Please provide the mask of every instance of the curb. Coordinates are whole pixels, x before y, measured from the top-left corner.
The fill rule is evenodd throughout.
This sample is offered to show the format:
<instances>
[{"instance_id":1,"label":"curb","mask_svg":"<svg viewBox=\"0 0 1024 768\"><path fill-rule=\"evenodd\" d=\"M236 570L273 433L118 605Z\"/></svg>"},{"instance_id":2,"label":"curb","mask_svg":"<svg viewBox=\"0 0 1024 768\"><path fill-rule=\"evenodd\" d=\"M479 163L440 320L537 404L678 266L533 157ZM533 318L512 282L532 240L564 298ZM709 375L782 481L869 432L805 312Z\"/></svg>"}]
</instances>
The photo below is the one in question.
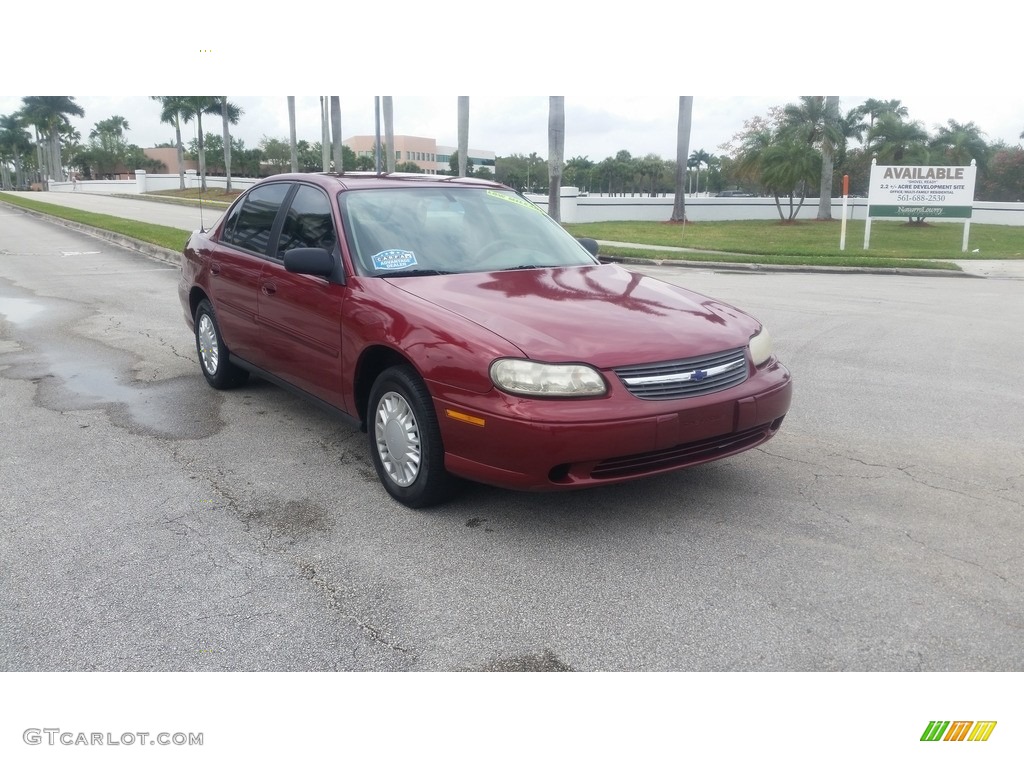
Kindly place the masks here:
<instances>
[{"instance_id":1,"label":"curb","mask_svg":"<svg viewBox=\"0 0 1024 768\"><path fill-rule=\"evenodd\" d=\"M678 259L646 259L630 257L598 256L602 261L632 265L693 268L720 271L763 272L846 274L870 274L985 279L984 276L951 270L903 268L820 266L806 265L784 265L704 261L693 261Z\"/></svg>"}]
</instances>

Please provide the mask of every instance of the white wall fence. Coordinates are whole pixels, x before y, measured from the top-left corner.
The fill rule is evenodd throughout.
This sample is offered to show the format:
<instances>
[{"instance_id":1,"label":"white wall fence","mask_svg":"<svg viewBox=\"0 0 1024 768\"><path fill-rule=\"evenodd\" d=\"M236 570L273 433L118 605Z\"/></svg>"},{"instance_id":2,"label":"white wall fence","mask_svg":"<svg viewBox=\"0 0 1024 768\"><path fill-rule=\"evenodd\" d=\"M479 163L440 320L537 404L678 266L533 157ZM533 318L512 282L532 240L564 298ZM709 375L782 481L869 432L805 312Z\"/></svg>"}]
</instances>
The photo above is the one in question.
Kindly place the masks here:
<instances>
[{"instance_id":1,"label":"white wall fence","mask_svg":"<svg viewBox=\"0 0 1024 768\"><path fill-rule=\"evenodd\" d=\"M673 213L674 201L672 195L655 197L637 195L631 196L580 195L575 188L563 187L560 204L561 220L565 223L586 223L610 221L668 221ZM720 198L701 196L686 196L685 211L687 220L693 222L739 220L779 220L779 212L774 199L769 197L737 198ZM971 223L1024 226L1024 203L1011 203L974 201ZM867 198L848 198L847 213L848 220L865 220L867 212ZM816 219L818 211L818 197L806 199L798 214L797 219ZM832 218L841 219L843 199L833 198L831 209ZM526 195L529 199L546 210L548 199L546 195ZM780 198L783 215L789 217L788 199Z\"/></svg>"},{"instance_id":2,"label":"white wall fence","mask_svg":"<svg viewBox=\"0 0 1024 768\"><path fill-rule=\"evenodd\" d=\"M136 170L136 179L122 180L84 180L61 182L50 180L48 186L50 192L84 192L98 194L142 194L180 189L180 179L178 174L159 174L149 173L143 170ZM250 178L243 178L232 176L232 190L244 190L256 183L260 179ZM186 189L197 189L201 183L196 170L186 170L184 176ZM206 175L207 187L225 189L227 180L225 176L216 176Z\"/></svg>"},{"instance_id":3,"label":"white wall fence","mask_svg":"<svg viewBox=\"0 0 1024 768\"><path fill-rule=\"evenodd\" d=\"M576 187L561 187L560 216L564 223L587 223L609 221L669 221L673 209L673 196L623 196L581 195ZM774 198L718 198L699 195L686 197L686 217L688 221L771 220L780 218ZM140 194L181 189L178 174L153 174L139 170L134 180L95 180L71 182L49 182L50 192L83 192L105 194ZM974 201L972 223L1024 226L1024 203ZM848 220L866 219L867 198L849 198L847 212ZM815 219L818 211L818 198L806 198L798 215L798 219ZM232 189L244 190L256 183L258 179L232 177ZM195 171L185 171L185 182L188 189L199 188L199 178ZM226 177L207 175L207 187L226 188ZM832 218L839 219L842 214L842 198L834 198L832 202ZM547 195L526 195L529 199L547 210ZM788 200L781 199L783 214L789 216Z\"/></svg>"}]
</instances>

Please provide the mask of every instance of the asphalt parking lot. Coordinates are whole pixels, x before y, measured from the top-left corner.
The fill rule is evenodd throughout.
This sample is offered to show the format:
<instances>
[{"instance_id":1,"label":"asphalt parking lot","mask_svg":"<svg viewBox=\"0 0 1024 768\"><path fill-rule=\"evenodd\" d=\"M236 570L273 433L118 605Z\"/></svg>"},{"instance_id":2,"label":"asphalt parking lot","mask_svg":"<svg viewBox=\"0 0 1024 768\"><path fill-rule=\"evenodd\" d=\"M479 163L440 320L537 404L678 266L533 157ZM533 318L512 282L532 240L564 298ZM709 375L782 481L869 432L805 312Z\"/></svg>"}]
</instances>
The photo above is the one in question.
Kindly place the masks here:
<instances>
[{"instance_id":1,"label":"asphalt parking lot","mask_svg":"<svg viewBox=\"0 0 1024 768\"><path fill-rule=\"evenodd\" d=\"M1024 409L1021 282L1008 277L966 278L633 267L746 308L767 324L797 386L792 410L777 439L743 455L659 479L575 494L520 494L475 486L445 509L415 513L394 503L376 482L363 435L284 392L259 381L237 392L216 393L203 382L176 295L176 272L170 265L8 208L0 208L0 419L5 440L0 467L3 572L0 576L0 670L70 670L461 670L528 669L596 671L1021 671L1023 612Z\"/></svg>"}]
</instances>

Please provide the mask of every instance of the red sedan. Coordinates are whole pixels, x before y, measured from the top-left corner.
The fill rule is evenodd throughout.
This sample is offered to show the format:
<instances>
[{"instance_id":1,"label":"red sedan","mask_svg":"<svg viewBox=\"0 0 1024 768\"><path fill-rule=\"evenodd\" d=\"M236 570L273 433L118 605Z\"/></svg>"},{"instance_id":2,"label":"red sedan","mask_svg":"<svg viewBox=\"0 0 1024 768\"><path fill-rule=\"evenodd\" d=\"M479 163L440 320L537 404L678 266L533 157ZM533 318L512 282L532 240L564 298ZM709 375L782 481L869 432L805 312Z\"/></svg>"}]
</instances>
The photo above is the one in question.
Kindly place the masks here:
<instances>
[{"instance_id":1,"label":"red sedan","mask_svg":"<svg viewBox=\"0 0 1024 768\"><path fill-rule=\"evenodd\" d=\"M758 321L732 306L596 259L596 243L576 240L532 203L501 184L443 177L348 174L295 174L270 177L245 192L210 231L193 233L183 254L179 292L187 324L194 330L202 373L213 387L225 389L243 384L250 372L308 397L365 429L373 462L386 491L409 507L426 507L447 499L463 478L512 489L553 490L587 487L655 475L739 453L768 440L777 433L791 402L791 376L773 354L769 335Z\"/></svg>"}]
</instances>

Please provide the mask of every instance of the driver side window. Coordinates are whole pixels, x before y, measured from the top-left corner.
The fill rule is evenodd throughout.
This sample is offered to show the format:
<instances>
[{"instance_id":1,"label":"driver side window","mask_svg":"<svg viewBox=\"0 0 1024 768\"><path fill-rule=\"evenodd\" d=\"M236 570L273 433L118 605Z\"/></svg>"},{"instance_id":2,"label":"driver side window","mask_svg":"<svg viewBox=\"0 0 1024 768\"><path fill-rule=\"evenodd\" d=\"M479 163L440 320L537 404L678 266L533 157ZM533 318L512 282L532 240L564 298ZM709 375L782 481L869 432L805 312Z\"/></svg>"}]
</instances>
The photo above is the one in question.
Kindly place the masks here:
<instances>
[{"instance_id":1,"label":"driver side window","mask_svg":"<svg viewBox=\"0 0 1024 768\"><path fill-rule=\"evenodd\" d=\"M317 247L333 252L337 241L333 217L329 201L325 194L312 187L300 185L293 199L284 221L275 257L282 260L285 252L294 248Z\"/></svg>"},{"instance_id":2,"label":"driver side window","mask_svg":"<svg viewBox=\"0 0 1024 768\"><path fill-rule=\"evenodd\" d=\"M278 183L255 189L249 193L238 207L231 212L225 226L222 237L223 242L264 256L268 255L271 233L281 206L290 189L290 184Z\"/></svg>"}]
</instances>

